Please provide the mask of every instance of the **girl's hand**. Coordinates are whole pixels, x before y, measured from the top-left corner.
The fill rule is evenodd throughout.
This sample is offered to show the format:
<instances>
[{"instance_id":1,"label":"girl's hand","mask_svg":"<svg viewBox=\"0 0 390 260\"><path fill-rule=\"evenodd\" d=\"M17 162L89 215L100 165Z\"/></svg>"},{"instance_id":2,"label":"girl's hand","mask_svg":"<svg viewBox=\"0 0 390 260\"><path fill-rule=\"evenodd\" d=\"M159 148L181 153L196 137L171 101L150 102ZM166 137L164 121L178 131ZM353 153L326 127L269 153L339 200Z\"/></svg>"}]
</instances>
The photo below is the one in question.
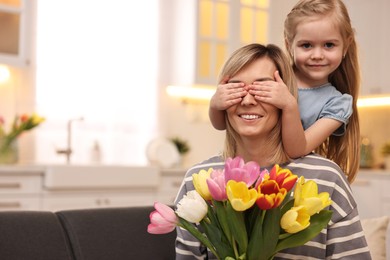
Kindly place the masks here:
<instances>
[{"instance_id":1,"label":"girl's hand","mask_svg":"<svg viewBox=\"0 0 390 260\"><path fill-rule=\"evenodd\" d=\"M285 110L283 109L288 109L290 105L296 105L297 102L290 92L285 84L281 78L278 71L274 72L275 81L257 81L250 85L249 89L249 93L253 95L255 99L275 106L280 109Z\"/></svg>"},{"instance_id":2,"label":"girl's hand","mask_svg":"<svg viewBox=\"0 0 390 260\"><path fill-rule=\"evenodd\" d=\"M231 106L241 102L242 98L249 92L244 88L245 84L240 82L241 83L228 83L229 77L225 77L220 83L217 87L216 91L212 97L210 101L210 108L217 110L225 110Z\"/></svg>"}]
</instances>

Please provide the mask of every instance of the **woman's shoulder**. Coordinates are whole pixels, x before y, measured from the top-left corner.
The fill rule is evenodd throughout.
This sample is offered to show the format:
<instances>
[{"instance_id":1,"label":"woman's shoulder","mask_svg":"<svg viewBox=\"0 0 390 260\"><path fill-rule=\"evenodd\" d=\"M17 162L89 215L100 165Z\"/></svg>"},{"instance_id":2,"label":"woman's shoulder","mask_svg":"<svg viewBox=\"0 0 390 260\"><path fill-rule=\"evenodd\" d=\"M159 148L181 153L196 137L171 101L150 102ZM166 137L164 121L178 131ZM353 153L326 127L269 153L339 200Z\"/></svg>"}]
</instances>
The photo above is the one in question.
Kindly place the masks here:
<instances>
[{"instance_id":1,"label":"woman's shoulder","mask_svg":"<svg viewBox=\"0 0 390 260\"><path fill-rule=\"evenodd\" d=\"M196 164L189 168L186 175L191 175L195 173L197 173L202 170L206 170L206 171L210 168L216 169L223 168L225 163L223 158L221 155L217 155L212 157L211 157Z\"/></svg>"},{"instance_id":2,"label":"woman's shoulder","mask_svg":"<svg viewBox=\"0 0 390 260\"><path fill-rule=\"evenodd\" d=\"M311 179L317 179L323 181L335 183L343 183L343 187L344 185L348 186L348 182L346 176L339 166L335 162L317 154L311 152L311 154L298 158L289 163L288 166L294 173L300 176L302 175L306 178Z\"/></svg>"}]
</instances>

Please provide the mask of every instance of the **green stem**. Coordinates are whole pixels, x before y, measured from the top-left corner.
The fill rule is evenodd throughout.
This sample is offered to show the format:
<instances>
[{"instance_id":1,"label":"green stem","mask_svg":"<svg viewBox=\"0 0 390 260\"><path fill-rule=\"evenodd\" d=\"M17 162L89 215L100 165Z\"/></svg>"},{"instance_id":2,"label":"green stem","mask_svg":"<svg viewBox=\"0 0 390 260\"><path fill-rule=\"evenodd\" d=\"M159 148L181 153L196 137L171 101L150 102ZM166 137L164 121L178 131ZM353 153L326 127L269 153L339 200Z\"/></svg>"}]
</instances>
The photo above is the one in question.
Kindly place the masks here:
<instances>
[{"instance_id":1,"label":"green stem","mask_svg":"<svg viewBox=\"0 0 390 260\"><path fill-rule=\"evenodd\" d=\"M183 218L179 218L179 221L178 226L179 226L185 229L189 232L202 243L207 247L208 247L213 254L219 259L221 259L220 258L214 247L208 239L197 229L190 223L184 219Z\"/></svg>"},{"instance_id":2,"label":"green stem","mask_svg":"<svg viewBox=\"0 0 390 260\"><path fill-rule=\"evenodd\" d=\"M233 234L231 237L231 241L232 241L231 243L233 247L233 249L236 259L238 259L239 255L236 242L235 241Z\"/></svg>"}]
</instances>

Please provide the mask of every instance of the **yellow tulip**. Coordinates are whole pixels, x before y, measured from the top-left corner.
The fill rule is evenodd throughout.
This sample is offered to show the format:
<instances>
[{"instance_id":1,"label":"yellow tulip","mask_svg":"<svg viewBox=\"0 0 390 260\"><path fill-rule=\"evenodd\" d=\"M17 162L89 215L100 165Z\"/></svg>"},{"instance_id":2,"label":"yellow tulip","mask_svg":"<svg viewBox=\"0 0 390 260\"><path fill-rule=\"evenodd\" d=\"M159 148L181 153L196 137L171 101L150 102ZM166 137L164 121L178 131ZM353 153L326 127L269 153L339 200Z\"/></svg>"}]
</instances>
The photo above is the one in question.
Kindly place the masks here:
<instances>
[{"instance_id":1,"label":"yellow tulip","mask_svg":"<svg viewBox=\"0 0 390 260\"><path fill-rule=\"evenodd\" d=\"M310 216L307 211L306 207L302 206L297 206L299 207L293 207L284 214L281 219L280 223L282 228L288 233L296 233L307 228L310 224Z\"/></svg>"},{"instance_id":2,"label":"yellow tulip","mask_svg":"<svg viewBox=\"0 0 390 260\"><path fill-rule=\"evenodd\" d=\"M301 176L298 181L294 193L294 200L295 198L294 205L295 207L302 206L306 207L307 211L310 216L317 213L332 203L329 196L329 193L325 192L318 194L318 187L315 181L310 180L305 182L304 176Z\"/></svg>"},{"instance_id":3,"label":"yellow tulip","mask_svg":"<svg viewBox=\"0 0 390 260\"><path fill-rule=\"evenodd\" d=\"M209 168L208 172L202 169L199 173L196 173L192 175L193 179L193 182L195 189L201 196L204 200L209 201L213 198L212 197L209 191L206 179L210 178L210 175L213 170L212 168Z\"/></svg>"},{"instance_id":4,"label":"yellow tulip","mask_svg":"<svg viewBox=\"0 0 390 260\"><path fill-rule=\"evenodd\" d=\"M248 188L245 182L237 182L233 180L228 181L226 188L227 190L227 195L230 202L234 210L239 211L244 211L253 206L257 198L257 191L253 188Z\"/></svg>"}]
</instances>

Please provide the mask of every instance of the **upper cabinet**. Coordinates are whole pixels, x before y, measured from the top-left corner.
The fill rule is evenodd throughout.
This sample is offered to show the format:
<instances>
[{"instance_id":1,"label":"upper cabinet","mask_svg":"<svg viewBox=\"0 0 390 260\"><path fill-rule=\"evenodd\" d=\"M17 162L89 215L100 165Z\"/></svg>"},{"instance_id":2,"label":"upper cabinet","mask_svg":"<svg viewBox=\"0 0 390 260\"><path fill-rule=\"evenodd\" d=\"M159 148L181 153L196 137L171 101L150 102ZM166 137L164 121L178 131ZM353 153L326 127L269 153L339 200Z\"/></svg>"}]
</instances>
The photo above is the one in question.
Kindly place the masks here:
<instances>
[{"instance_id":1,"label":"upper cabinet","mask_svg":"<svg viewBox=\"0 0 390 260\"><path fill-rule=\"evenodd\" d=\"M29 62L27 52L27 43L29 36L28 25L31 25L28 21L30 18L29 14L31 10L30 5L32 1L26 0L0 0L0 63L15 66L23 66L28 65Z\"/></svg>"},{"instance_id":2,"label":"upper cabinet","mask_svg":"<svg viewBox=\"0 0 390 260\"><path fill-rule=\"evenodd\" d=\"M269 0L191 0L184 1L176 0L171 0L174 4L174 8L169 9L169 17L172 27L168 29L172 34L170 47L172 51L172 78L170 84L187 86L199 84L216 86L218 74L223 64L231 53L242 45L255 42L263 43L267 42L268 18L268 6Z\"/></svg>"}]
</instances>

